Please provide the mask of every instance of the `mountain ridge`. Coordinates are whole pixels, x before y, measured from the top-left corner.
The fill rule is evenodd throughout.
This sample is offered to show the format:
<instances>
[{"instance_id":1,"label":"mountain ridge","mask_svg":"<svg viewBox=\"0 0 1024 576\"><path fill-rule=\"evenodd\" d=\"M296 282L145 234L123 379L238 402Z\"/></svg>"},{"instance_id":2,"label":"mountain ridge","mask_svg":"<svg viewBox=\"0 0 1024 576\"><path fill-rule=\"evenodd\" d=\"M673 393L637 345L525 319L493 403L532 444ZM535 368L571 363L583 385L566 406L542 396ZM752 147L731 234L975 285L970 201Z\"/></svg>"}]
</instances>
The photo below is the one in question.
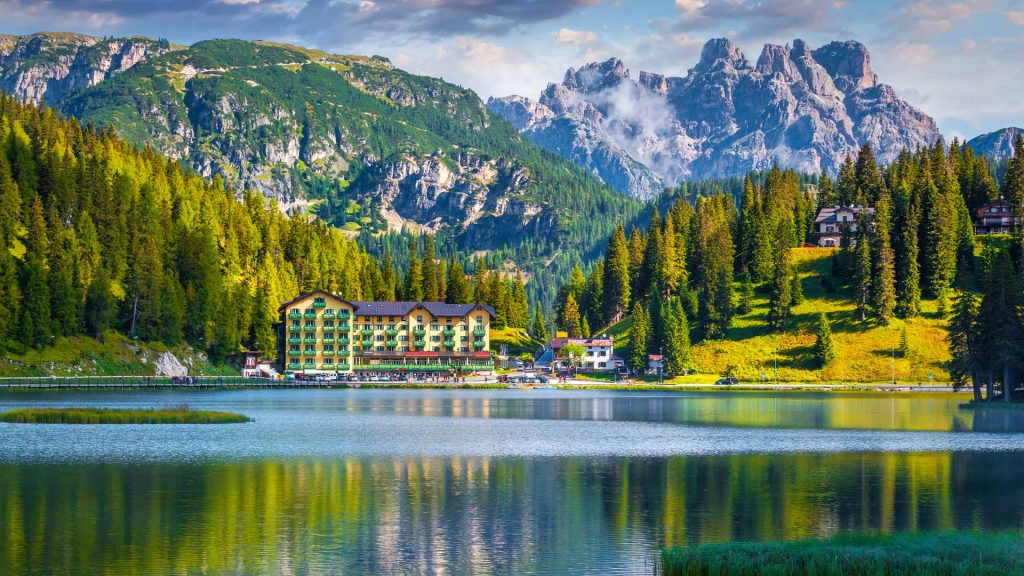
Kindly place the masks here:
<instances>
[{"instance_id":1,"label":"mountain ridge","mask_svg":"<svg viewBox=\"0 0 1024 576\"><path fill-rule=\"evenodd\" d=\"M866 143L873 145L881 161L893 160L900 150L928 145L941 136L933 119L899 98L891 87L881 83L871 68L869 51L857 41L833 42L814 50L799 38L786 46L766 44L753 64L731 40L720 38L707 41L697 64L682 78L642 71L636 79L617 57L568 70L560 84L550 83L536 102L520 96L489 99L490 110L503 115L533 142L580 164L619 190L644 199L656 194L657 183L673 186L685 180L736 176L751 170L769 169L774 164L810 173L836 172L843 161ZM648 168L646 178L607 178L602 175L626 171L631 161ZM626 154L595 156L592 152L603 147Z\"/></svg>"}]
</instances>

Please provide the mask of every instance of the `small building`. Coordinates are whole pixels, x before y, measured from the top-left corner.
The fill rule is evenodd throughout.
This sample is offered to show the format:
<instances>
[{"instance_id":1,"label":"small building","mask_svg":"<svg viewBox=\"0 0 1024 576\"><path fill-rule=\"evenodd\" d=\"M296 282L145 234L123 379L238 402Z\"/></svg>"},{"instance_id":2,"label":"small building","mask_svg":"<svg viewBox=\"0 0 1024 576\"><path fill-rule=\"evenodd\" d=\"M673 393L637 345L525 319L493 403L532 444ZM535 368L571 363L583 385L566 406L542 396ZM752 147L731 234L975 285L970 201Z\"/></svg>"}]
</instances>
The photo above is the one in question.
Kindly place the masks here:
<instances>
[{"instance_id":1,"label":"small building","mask_svg":"<svg viewBox=\"0 0 1024 576\"><path fill-rule=\"evenodd\" d=\"M567 344L575 344L581 346L584 351L582 359L577 368L582 371L593 372L615 371L623 362L619 358L617 367L614 352L614 341L612 337L605 336L598 338L583 338L557 337L551 340L550 347L555 359L554 364L557 369L569 369L569 364L561 355L562 348Z\"/></svg>"},{"instance_id":2,"label":"small building","mask_svg":"<svg viewBox=\"0 0 1024 576\"><path fill-rule=\"evenodd\" d=\"M815 236L819 247L840 247L844 231L849 232L851 245L856 241L851 237L857 230L859 221L872 218L874 214L874 208L866 207L860 205L838 206L823 208L819 211L815 221Z\"/></svg>"},{"instance_id":3,"label":"small building","mask_svg":"<svg viewBox=\"0 0 1024 576\"><path fill-rule=\"evenodd\" d=\"M261 353L258 351L250 351L252 350L243 352L241 373L244 378L252 378L258 376L259 372L258 367L260 360Z\"/></svg>"},{"instance_id":4,"label":"small building","mask_svg":"<svg viewBox=\"0 0 1024 576\"><path fill-rule=\"evenodd\" d=\"M1014 205L1003 199L988 203L977 209L974 220L974 232L979 235L996 234L1011 234L1015 232L1021 220Z\"/></svg>"}]
</instances>

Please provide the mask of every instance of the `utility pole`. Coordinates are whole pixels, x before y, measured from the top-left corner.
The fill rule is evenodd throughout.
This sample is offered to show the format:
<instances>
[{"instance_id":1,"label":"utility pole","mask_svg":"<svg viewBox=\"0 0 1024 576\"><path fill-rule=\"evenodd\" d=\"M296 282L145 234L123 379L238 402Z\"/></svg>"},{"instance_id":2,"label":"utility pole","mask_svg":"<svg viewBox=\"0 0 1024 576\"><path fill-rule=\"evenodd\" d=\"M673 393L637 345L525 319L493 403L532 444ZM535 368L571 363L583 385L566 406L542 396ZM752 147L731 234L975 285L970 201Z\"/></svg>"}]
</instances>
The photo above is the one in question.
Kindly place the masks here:
<instances>
[{"instance_id":1,"label":"utility pole","mask_svg":"<svg viewBox=\"0 0 1024 576\"><path fill-rule=\"evenodd\" d=\"M892 349L892 360L891 365L892 375L891 380L892 378L892 384L894 387L896 383L895 378L895 357L896 349L895 344Z\"/></svg>"}]
</instances>

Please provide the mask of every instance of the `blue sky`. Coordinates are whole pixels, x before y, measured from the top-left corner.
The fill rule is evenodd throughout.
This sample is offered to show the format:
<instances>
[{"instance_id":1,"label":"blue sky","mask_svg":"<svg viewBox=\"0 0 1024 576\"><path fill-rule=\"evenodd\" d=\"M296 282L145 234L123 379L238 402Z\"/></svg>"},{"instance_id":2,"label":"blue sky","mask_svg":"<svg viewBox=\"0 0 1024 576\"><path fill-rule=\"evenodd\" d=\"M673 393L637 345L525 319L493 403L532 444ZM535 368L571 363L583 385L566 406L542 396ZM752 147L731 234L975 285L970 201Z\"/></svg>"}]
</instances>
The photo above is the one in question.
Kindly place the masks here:
<instances>
[{"instance_id":1,"label":"blue sky","mask_svg":"<svg viewBox=\"0 0 1024 576\"><path fill-rule=\"evenodd\" d=\"M702 45L709 37L730 37L742 47L748 58L755 61L765 42L784 44L800 37L815 46L837 39L857 39L871 51L873 67L882 82L893 85L899 94L936 118L945 136L971 136L1024 122L1024 0L661 0L655 1L595 0L0 0L0 10L5 16L0 32L20 34L44 30L72 31L102 35L148 35L186 44L216 36L284 41L341 53L380 54L412 72L437 76L475 89L483 98L514 93L536 97L547 82L560 80L566 68L614 56L621 57L633 74L643 70L681 76L696 63Z\"/></svg>"}]
</instances>

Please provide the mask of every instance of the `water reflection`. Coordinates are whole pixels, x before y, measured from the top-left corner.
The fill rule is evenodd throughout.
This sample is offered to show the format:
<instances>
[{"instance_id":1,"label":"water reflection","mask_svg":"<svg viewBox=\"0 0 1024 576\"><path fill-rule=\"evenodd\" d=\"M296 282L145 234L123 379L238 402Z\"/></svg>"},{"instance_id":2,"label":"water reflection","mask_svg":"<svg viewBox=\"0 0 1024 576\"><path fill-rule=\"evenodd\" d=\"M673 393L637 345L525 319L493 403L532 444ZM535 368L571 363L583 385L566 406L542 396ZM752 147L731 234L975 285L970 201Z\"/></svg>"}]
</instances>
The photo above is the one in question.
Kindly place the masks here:
<instances>
[{"instance_id":1,"label":"water reflection","mask_svg":"<svg viewBox=\"0 0 1024 576\"><path fill-rule=\"evenodd\" d=\"M1001 529L1024 528L1024 453L786 454L635 459L601 458L484 459L479 458L351 459L244 462L206 465L140 464L0 465L0 565L11 575L152 573L157 574L489 574L636 573L662 544L743 540L790 539L845 530L940 530L956 528Z\"/></svg>"}]
</instances>

